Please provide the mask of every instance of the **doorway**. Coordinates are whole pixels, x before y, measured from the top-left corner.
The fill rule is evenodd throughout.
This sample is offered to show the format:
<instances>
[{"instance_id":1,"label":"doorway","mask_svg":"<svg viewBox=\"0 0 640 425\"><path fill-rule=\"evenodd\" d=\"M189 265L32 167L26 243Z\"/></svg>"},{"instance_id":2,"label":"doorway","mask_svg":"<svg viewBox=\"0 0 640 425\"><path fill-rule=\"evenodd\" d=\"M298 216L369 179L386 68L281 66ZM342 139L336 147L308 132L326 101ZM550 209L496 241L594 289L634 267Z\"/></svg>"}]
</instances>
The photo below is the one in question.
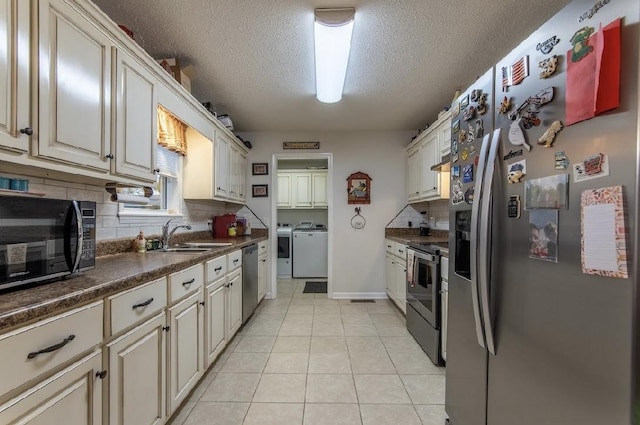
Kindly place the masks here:
<instances>
[{"instance_id":1,"label":"doorway","mask_svg":"<svg viewBox=\"0 0 640 425\"><path fill-rule=\"evenodd\" d=\"M272 165L271 186L273 190L271 200L271 219L270 228L277 230L271 235L279 235L271 238L271 246L273 257L269 292L272 298L291 298L294 292L300 292L306 281L327 281L327 297L332 299L333 262L332 255L333 209L331 204L333 197L333 154L307 153L288 154L282 153L272 155ZM283 248L279 258L279 245L284 243L287 236L290 236L289 257L290 264L284 254L287 250ZM296 242L298 247L298 263L295 262ZM310 230L302 236L302 227Z\"/></svg>"}]
</instances>

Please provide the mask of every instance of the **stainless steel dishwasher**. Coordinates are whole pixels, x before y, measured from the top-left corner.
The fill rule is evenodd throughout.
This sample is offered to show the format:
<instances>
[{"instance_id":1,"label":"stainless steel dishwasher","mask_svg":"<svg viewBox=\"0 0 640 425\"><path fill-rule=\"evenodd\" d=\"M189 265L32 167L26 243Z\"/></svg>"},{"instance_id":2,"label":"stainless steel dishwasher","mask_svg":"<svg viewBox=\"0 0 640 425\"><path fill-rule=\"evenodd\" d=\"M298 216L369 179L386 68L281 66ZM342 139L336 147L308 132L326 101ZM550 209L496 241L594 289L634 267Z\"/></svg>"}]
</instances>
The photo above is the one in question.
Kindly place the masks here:
<instances>
[{"instance_id":1,"label":"stainless steel dishwasher","mask_svg":"<svg viewBox=\"0 0 640 425\"><path fill-rule=\"evenodd\" d=\"M244 324L256 308L258 300L258 244L252 244L242 249L242 282L243 286L242 297L242 323Z\"/></svg>"}]
</instances>

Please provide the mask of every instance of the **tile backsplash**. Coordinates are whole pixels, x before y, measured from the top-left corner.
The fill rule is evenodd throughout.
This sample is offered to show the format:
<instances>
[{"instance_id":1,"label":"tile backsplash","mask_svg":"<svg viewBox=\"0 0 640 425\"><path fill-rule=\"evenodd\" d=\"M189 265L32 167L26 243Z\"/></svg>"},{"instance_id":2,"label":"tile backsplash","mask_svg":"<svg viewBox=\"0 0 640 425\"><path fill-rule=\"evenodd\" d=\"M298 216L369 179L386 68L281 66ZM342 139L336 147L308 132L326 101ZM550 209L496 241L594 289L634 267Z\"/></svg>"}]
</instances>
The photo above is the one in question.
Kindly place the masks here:
<instances>
[{"instance_id":1,"label":"tile backsplash","mask_svg":"<svg viewBox=\"0 0 640 425\"><path fill-rule=\"evenodd\" d=\"M162 234L161 227L171 216L118 216L119 207L117 202L111 202L110 195L103 186L76 183L50 179L4 173L2 177L17 178L23 178L29 180L29 191L43 193L45 198L62 199L76 199L96 202L97 206L96 229L96 241L101 241L124 238L133 238L141 231L150 236ZM252 228L265 228L246 206L216 201L206 200L196 201L183 199L182 206L183 217L176 217L175 224L186 223L192 225L192 231L208 231L210 227L208 222L212 216L233 213L250 218Z\"/></svg>"},{"instance_id":2,"label":"tile backsplash","mask_svg":"<svg viewBox=\"0 0 640 425\"><path fill-rule=\"evenodd\" d=\"M435 217L436 223L434 229L445 230L449 229L449 200L440 200L406 205L401 211L387 226L387 228L417 228L421 222L428 222L430 217Z\"/></svg>"}]
</instances>

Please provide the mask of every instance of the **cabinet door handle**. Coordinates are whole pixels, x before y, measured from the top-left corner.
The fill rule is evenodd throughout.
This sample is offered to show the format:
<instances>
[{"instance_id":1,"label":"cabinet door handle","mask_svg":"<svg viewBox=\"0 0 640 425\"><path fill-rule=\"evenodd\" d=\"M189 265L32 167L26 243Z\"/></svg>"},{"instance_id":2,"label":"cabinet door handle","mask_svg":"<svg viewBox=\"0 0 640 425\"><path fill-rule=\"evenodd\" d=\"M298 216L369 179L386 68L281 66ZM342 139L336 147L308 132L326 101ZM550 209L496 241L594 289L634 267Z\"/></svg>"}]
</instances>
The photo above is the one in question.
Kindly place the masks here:
<instances>
[{"instance_id":1,"label":"cabinet door handle","mask_svg":"<svg viewBox=\"0 0 640 425\"><path fill-rule=\"evenodd\" d=\"M214 269L215 272L220 272L222 269L222 267L220 266L215 268Z\"/></svg>"},{"instance_id":2,"label":"cabinet door handle","mask_svg":"<svg viewBox=\"0 0 640 425\"><path fill-rule=\"evenodd\" d=\"M41 354L53 352L58 350L62 348L68 344L70 342L75 339L75 335L72 334L59 343L43 349L41 350L29 353L27 357L29 359L33 359L37 357L37 356Z\"/></svg>"},{"instance_id":3,"label":"cabinet door handle","mask_svg":"<svg viewBox=\"0 0 640 425\"><path fill-rule=\"evenodd\" d=\"M168 332L170 330L170 326L163 326L162 329L163 331Z\"/></svg>"},{"instance_id":4,"label":"cabinet door handle","mask_svg":"<svg viewBox=\"0 0 640 425\"><path fill-rule=\"evenodd\" d=\"M153 298L148 299L148 300L141 303L136 304L132 306L132 309L140 308L141 307L145 307L152 303L154 300L154 298Z\"/></svg>"},{"instance_id":5,"label":"cabinet door handle","mask_svg":"<svg viewBox=\"0 0 640 425\"><path fill-rule=\"evenodd\" d=\"M111 154L107 154L105 157L109 159L114 159L114 155L110 153Z\"/></svg>"},{"instance_id":6,"label":"cabinet door handle","mask_svg":"<svg viewBox=\"0 0 640 425\"><path fill-rule=\"evenodd\" d=\"M96 377L102 380L106 377L108 373L107 370L104 370L96 372Z\"/></svg>"},{"instance_id":7,"label":"cabinet door handle","mask_svg":"<svg viewBox=\"0 0 640 425\"><path fill-rule=\"evenodd\" d=\"M191 280L183 282L182 285L188 289L189 289L190 285L195 282L195 278L192 278Z\"/></svg>"},{"instance_id":8,"label":"cabinet door handle","mask_svg":"<svg viewBox=\"0 0 640 425\"><path fill-rule=\"evenodd\" d=\"M153 172L157 174L158 173L160 173L160 169L159 168L155 168L154 170L153 168Z\"/></svg>"},{"instance_id":9,"label":"cabinet door handle","mask_svg":"<svg viewBox=\"0 0 640 425\"><path fill-rule=\"evenodd\" d=\"M33 131L32 128L27 127L27 128L20 129L20 133L25 134L29 136L33 135Z\"/></svg>"},{"instance_id":10,"label":"cabinet door handle","mask_svg":"<svg viewBox=\"0 0 640 425\"><path fill-rule=\"evenodd\" d=\"M203 306L205 305L205 302L203 301L198 303Z\"/></svg>"},{"instance_id":11,"label":"cabinet door handle","mask_svg":"<svg viewBox=\"0 0 640 425\"><path fill-rule=\"evenodd\" d=\"M233 286L233 282L231 282L230 281L229 286Z\"/></svg>"}]
</instances>

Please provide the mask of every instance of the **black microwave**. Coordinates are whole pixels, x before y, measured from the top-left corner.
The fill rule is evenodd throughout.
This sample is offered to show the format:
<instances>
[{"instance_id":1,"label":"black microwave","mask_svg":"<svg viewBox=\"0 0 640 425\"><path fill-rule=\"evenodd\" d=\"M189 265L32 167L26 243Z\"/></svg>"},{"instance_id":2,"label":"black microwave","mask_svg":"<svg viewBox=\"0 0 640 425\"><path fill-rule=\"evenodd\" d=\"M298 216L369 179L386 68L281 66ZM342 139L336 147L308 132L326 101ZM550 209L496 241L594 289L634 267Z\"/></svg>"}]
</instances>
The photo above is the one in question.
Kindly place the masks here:
<instances>
[{"instance_id":1,"label":"black microwave","mask_svg":"<svg viewBox=\"0 0 640 425\"><path fill-rule=\"evenodd\" d=\"M95 245L96 203L88 201L64 200L7 196L0 196L0 290L25 284L60 278L73 273L95 267Z\"/></svg>"}]
</instances>

